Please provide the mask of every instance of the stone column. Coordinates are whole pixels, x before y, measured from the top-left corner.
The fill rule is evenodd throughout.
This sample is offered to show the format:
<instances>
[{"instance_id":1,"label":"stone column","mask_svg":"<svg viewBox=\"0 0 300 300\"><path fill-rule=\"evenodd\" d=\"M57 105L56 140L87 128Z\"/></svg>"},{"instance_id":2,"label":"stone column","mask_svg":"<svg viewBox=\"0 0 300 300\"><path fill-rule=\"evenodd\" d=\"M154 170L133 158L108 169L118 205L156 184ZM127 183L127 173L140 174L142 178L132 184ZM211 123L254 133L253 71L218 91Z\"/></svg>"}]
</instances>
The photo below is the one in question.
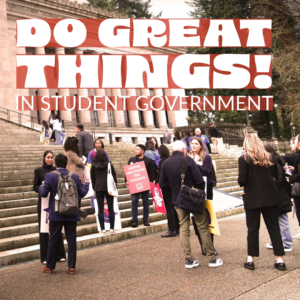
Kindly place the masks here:
<instances>
[{"instance_id":1,"label":"stone column","mask_svg":"<svg viewBox=\"0 0 300 300\"><path fill-rule=\"evenodd\" d=\"M188 124L186 118L188 115L188 111L182 110L184 111L175 111L171 112L171 110L168 115L170 123L172 123L172 126L173 128L183 126L187 126ZM165 89L165 95L168 96L172 95L173 96L185 96L185 90L183 89Z\"/></svg>"},{"instance_id":2,"label":"stone column","mask_svg":"<svg viewBox=\"0 0 300 300\"><path fill-rule=\"evenodd\" d=\"M150 110L146 111L143 111L144 120L146 125L146 128L153 128L156 126L154 125L153 112ZM149 89L141 89L141 96L150 96L150 92ZM138 102L142 103L143 101L143 99L142 99Z\"/></svg>"},{"instance_id":3,"label":"stone column","mask_svg":"<svg viewBox=\"0 0 300 300\"><path fill-rule=\"evenodd\" d=\"M97 110L97 114L99 123L99 126L105 126L105 127L109 126L108 119L108 115L107 111L105 111ZM105 90L103 89L96 89L94 90L95 96L105 96ZM102 99L104 99L103 97Z\"/></svg>"},{"instance_id":4,"label":"stone column","mask_svg":"<svg viewBox=\"0 0 300 300\"><path fill-rule=\"evenodd\" d=\"M124 112L122 111L113 111L116 127L126 127L125 122L124 116ZM111 89L112 96L121 96L121 90L119 89Z\"/></svg>"},{"instance_id":5,"label":"stone column","mask_svg":"<svg viewBox=\"0 0 300 300\"><path fill-rule=\"evenodd\" d=\"M157 111L155 112L159 126L160 129L164 129L168 128L166 116L166 114L165 110L160 110L162 111ZM163 96L163 92L162 89L154 89L154 95L157 96ZM160 101L159 98L158 101Z\"/></svg>"},{"instance_id":6,"label":"stone column","mask_svg":"<svg viewBox=\"0 0 300 300\"><path fill-rule=\"evenodd\" d=\"M64 111L60 111L60 115L62 120L67 120L72 121L72 115L71 111L63 110ZM68 96L70 95L69 90L70 89L58 89L58 95L61 96ZM55 54L65 54L65 48L59 47L61 48L55 48ZM64 101L64 98L62 98L58 101ZM69 105L68 107L70 107Z\"/></svg>"},{"instance_id":7,"label":"stone column","mask_svg":"<svg viewBox=\"0 0 300 300\"><path fill-rule=\"evenodd\" d=\"M135 128L141 127L140 124L139 115L139 111L128 111L129 115L130 124L132 128L137 127ZM127 96L136 96L136 90L134 89L128 89L126 90Z\"/></svg>"},{"instance_id":8,"label":"stone column","mask_svg":"<svg viewBox=\"0 0 300 300\"><path fill-rule=\"evenodd\" d=\"M47 122L50 114L50 111L40 111L39 113L40 121L46 120ZM38 96L49 96L49 89L37 89L37 92ZM35 54L45 54L45 48L43 47L36 47L35 50Z\"/></svg>"},{"instance_id":9,"label":"stone column","mask_svg":"<svg viewBox=\"0 0 300 300\"><path fill-rule=\"evenodd\" d=\"M80 110L79 113L80 118L80 122L83 124L89 124L89 126L91 122L90 111L84 111ZM78 96L83 96L88 97L88 89L78 89L78 93L77 91ZM79 55L83 55L83 49L79 48L76 48L74 52L74 53Z\"/></svg>"}]
</instances>

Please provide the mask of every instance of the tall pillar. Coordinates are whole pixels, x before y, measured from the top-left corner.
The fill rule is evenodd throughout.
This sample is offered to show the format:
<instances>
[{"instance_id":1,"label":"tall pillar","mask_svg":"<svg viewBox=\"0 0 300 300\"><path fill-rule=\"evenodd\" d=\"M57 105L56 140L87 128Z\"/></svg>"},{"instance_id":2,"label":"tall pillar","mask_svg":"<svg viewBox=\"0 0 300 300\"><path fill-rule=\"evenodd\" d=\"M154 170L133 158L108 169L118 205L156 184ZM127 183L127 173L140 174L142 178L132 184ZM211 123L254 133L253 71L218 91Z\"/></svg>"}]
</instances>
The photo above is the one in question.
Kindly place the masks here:
<instances>
[{"instance_id":1,"label":"tall pillar","mask_svg":"<svg viewBox=\"0 0 300 300\"><path fill-rule=\"evenodd\" d=\"M150 110L146 110L148 111L143 111L144 119L146 126L146 128L153 128L156 126L154 125L153 112ZM149 89L141 89L141 96L150 96L150 92ZM142 104L143 100L143 99L141 99L140 101Z\"/></svg>"},{"instance_id":2,"label":"tall pillar","mask_svg":"<svg viewBox=\"0 0 300 300\"><path fill-rule=\"evenodd\" d=\"M159 128L161 129L165 129L168 128L167 120L166 118L166 114L165 110L160 110L162 111L156 111L157 120L159 124ZM154 95L157 96L163 96L163 92L162 89L154 89Z\"/></svg>"},{"instance_id":3,"label":"tall pillar","mask_svg":"<svg viewBox=\"0 0 300 300\"><path fill-rule=\"evenodd\" d=\"M115 110L117 111L113 111L116 127L126 127L125 122L124 113L123 111L119 111ZM121 90L119 89L111 89L112 96L121 96Z\"/></svg>"},{"instance_id":4,"label":"tall pillar","mask_svg":"<svg viewBox=\"0 0 300 300\"><path fill-rule=\"evenodd\" d=\"M97 110L97 114L98 118L99 126L109 126L108 118L108 114L107 111L102 110ZM95 96L105 96L105 90L103 89L96 89L94 90Z\"/></svg>"},{"instance_id":5,"label":"tall pillar","mask_svg":"<svg viewBox=\"0 0 300 300\"><path fill-rule=\"evenodd\" d=\"M129 118L131 127L141 127L139 117L139 111L128 111L129 115ZM127 96L136 96L136 90L134 89L127 89L126 92L127 92Z\"/></svg>"},{"instance_id":6,"label":"tall pillar","mask_svg":"<svg viewBox=\"0 0 300 300\"><path fill-rule=\"evenodd\" d=\"M62 120L67 120L72 121L72 115L71 111L63 110L64 111L60 111L60 115ZM69 90L70 89L58 89L58 95L61 96L68 96L70 95ZM59 47L61 48L55 48L55 54L65 54L65 48ZM60 101L64 101L63 97L62 99L61 97Z\"/></svg>"},{"instance_id":7,"label":"tall pillar","mask_svg":"<svg viewBox=\"0 0 300 300\"><path fill-rule=\"evenodd\" d=\"M79 113L80 118L80 122L84 124L90 124L91 122L91 120L90 111L86 111L80 110ZM78 93L77 91L78 96L83 96L88 97L88 89L78 89ZM79 55L83 55L83 49L79 48L76 48L74 52L74 53Z\"/></svg>"},{"instance_id":8,"label":"tall pillar","mask_svg":"<svg viewBox=\"0 0 300 300\"><path fill-rule=\"evenodd\" d=\"M50 111L39 111L39 116L41 121L46 120L47 122L50 114ZM49 89L37 89L37 92L38 96L49 96ZM40 54L44 55L45 53L45 48L43 47L36 47L35 50L35 54Z\"/></svg>"},{"instance_id":9,"label":"tall pillar","mask_svg":"<svg viewBox=\"0 0 300 300\"><path fill-rule=\"evenodd\" d=\"M173 128L183 126L187 126L188 124L186 118L188 115L188 111L183 110L181 111L169 111L168 114L169 120L172 125ZM185 96L185 90L183 89L165 89L165 95L168 96Z\"/></svg>"}]
</instances>

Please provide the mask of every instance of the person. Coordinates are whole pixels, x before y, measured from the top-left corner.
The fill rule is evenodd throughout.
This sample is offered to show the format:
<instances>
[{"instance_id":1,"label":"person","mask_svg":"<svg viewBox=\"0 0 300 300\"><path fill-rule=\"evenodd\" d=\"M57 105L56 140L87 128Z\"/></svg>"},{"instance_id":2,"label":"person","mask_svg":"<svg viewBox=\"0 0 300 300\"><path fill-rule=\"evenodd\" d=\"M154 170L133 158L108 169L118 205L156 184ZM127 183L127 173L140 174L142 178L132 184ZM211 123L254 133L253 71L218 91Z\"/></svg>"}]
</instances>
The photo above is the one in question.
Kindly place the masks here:
<instances>
[{"instance_id":1,"label":"person","mask_svg":"<svg viewBox=\"0 0 300 300\"><path fill-rule=\"evenodd\" d=\"M213 148L214 152L212 153L218 154L218 138L221 138L222 136L221 134L216 127L215 127L213 122L210 122L209 124L210 126L208 130L210 136L213 144Z\"/></svg>"},{"instance_id":2,"label":"person","mask_svg":"<svg viewBox=\"0 0 300 300\"><path fill-rule=\"evenodd\" d=\"M106 198L109 214L110 228L110 232L114 233L115 214L114 213L114 197L108 194L107 182L108 164L112 165L111 166L112 175L114 179L116 186L117 184L117 179L115 170L113 165L108 159L105 150L101 148L97 150L96 155L93 159L93 162L91 168L91 176L92 186L95 193L96 191L96 195L98 206L98 216L101 229L102 233L106 233L104 222L104 197Z\"/></svg>"},{"instance_id":3,"label":"person","mask_svg":"<svg viewBox=\"0 0 300 300\"><path fill-rule=\"evenodd\" d=\"M44 139L44 144L49 144L50 133L49 135L50 128L48 124L44 119L42 122L42 130L44 133L45 141Z\"/></svg>"},{"instance_id":4,"label":"person","mask_svg":"<svg viewBox=\"0 0 300 300\"><path fill-rule=\"evenodd\" d=\"M179 233L179 222L178 215L176 211L172 202L172 193L170 185L169 184L162 188L161 189L165 206L167 214L168 226L168 230L165 234L161 235L162 238L171 237L175 237L180 234ZM161 145L159 149L159 154L161 158L161 159L159 163L158 174L156 182L159 183L159 181L161 170L162 164L170 157L170 153L168 148L164 145Z\"/></svg>"},{"instance_id":5,"label":"person","mask_svg":"<svg viewBox=\"0 0 300 300\"><path fill-rule=\"evenodd\" d=\"M154 148L154 144L150 141L147 141L145 145L145 151L144 155L154 161L155 165L158 167L160 159L160 155L159 154L155 152Z\"/></svg>"},{"instance_id":6,"label":"person","mask_svg":"<svg viewBox=\"0 0 300 300\"><path fill-rule=\"evenodd\" d=\"M41 186L45 179L45 175L55 170L55 168L53 165L54 156L52 151L48 150L44 152L43 161L43 165L34 171L34 183L33 188L36 193L39 193L40 186ZM41 195L39 194L38 197L37 211L38 213L39 236L40 248L40 256L42 264L46 264L49 237L49 233L42 233L40 229L41 229L41 210L42 206L41 201ZM57 261L65 262L66 258L63 239L63 235L61 234L58 244L58 248L56 258Z\"/></svg>"},{"instance_id":7,"label":"person","mask_svg":"<svg viewBox=\"0 0 300 300\"><path fill-rule=\"evenodd\" d=\"M205 152L211 154L211 149L210 142L207 136L203 134L202 133L202 132L200 128L196 128L195 133L194 139L195 138L201 138L203 141L207 151Z\"/></svg>"},{"instance_id":8,"label":"person","mask_svg":"<svg viewBox=\"0 0 300 300\"><path fill-rule=\"evenodd\" d=\"M296 136L295 139L294 146L295 144L295 150L298 155L297 159L294 164L294 167L290 166L288 167L292 172L292 176L289 177L289 182L292 184L300 182L300 134ZM296 211L296 214L298 221L300 227L300 197L295 197L293 198ZM300 234L298 234L293 237L300 240Z\"/></svg>"},{"instance_id":9,"label":"person","mask_svg":"<svg viewBox=\"0 0 300 300\"><path fill-rule=\"evenodd\" d=\"M44 185L40 186L39 190L41 197L46 197L50 192L49 211L49 231L50 235L47 258L47 266L42 267L42 271L49 274L52 274L55 268L58 245L61 235L62 227L64 228L68 245L68 270L70 275L74 275L76 272L76 225L80 220L79 213L73 216L63 216L55 211L55 197L57 193L58 179L58 175L53 172L46 174ZM55 159L55 163L58 171L63 175L67 175L70 173L66 168L69 159L64 154L58 154ZM83 197L87 194L89 187L89 181L82 185L77 174L72 174L72 178L76 186L79 197Z\"/></svg>"},{"instance_id":10,"label":"person","mask_svg":"<svg viewBox=\"0 0 300 300\"><path fill-rule=\"evenodd\" d=\"M281 156L275 151L273 147L269 145L265 145L264 147L267 152L271 154L271 160L274 164L274 168L269 168L272 176L275 180L275 183L280 195L281 200L278 209L278 213L279 225L282 239L285 253L292 251L292 247L293 241L289 219L287 213L292 211L292 203L289 195L290 191L290 188L289 184L286 180L285 176L285 172L283 168L285 166L285 162ZM272 242L265 245L269 249L273 249ZM286 189L289 189L287 193Z\"/></svg>"},{"instance_id":11,"label":"person","mask_svg":"<svg viewBox=\"0 0 300 300\"><path fill-rule=\"evenodd\" d=\"M57 116L56 114L55 119L53 123L53 130L55 133L55 144L57 145L61 145L61 135L62 127L62 123L58 115Z\"/></svg>"},{"instance_id":12,"label":"person","mask_svg":"<svg viewBox=\"0 0 300 300\"><path fill-rule=\"evenodd\" d=\"M157 154L158 152L158 143L156 138L154 136L153 138L152 136L151 141L154 145L154 150Z\"/></svg>"},{"instance_id":13,"label":"person","mask_svg":"<svg viewBox=\"0 0 300 300\"><path fill-rule=\"evenodd\" d=\"M166 128L164 135L163 133L163 144L171 144L171 135Z\"/></svg>"},{"instance_id":14,"label":"person","mask_svg":"<svg viewBox=\"0 0 300 300\"><path fill-rule=\"evenodd\" d=\"M186 149L187 153L189 152L191 148L190 144L192 140L191 133L190 135L190 130L186 130L185 132L185 136L182 140L182 142L186 145Z\"/></svg>"},{"instance_id":15,"label":"person","mask_svg":"<svg viewBox=\"0 0 300 300\"><path fill-rule=\"evenodd\" d=\"M55 112L56 111L52 110L49 116L48 121L49 126L52 130L52 136L51 134L50 140L54 141L55 143L55 133L53 129L53 124L55 120Z\"/></svg>"},{"instance_id":16,"label":"person","mask_svg":"<svg viewBox=\"0 0 300 300\"><path fill-rule=\"evenodd\" d=\"M264 149L264 145L257 135L253 134L247 134L244 141L245 154L239 157L238 164L239 167L238 180L239 185L244 188L243 198L246 215L246 222L248 230L248 235L247 239L248 245L248 261L244 263L244 267L251 270L255 270L254 261L254 257L259 257L259 233L261 214L262 214L271 239L274 255L277 256L274 267L280 270L286 270L286 266L283 260L284 251L283 244L280 232L278 217L278 206L280 202L280 196L277 188L269 170L270 167L274 167L274 165L270 160L270 154Z\"/></svg>"},{"instance_id":17,"label":"person","mask_svg":"<svg viewBox=\"0 0 300 300\"><path fill-rule=\"evenodd\" d=\"M82 124L77 124L76 127L76 136L79 142L79 149L80 155L78 156L85 156L87 159L90 152L94 147L94 143L92 135L85 131L84 132L84 128Z\"/></svg>"},{"instance_id":18,"label":"person","mask_svg":"<svg viewBox=\"0 0 300 300\"><path fill-rule=\"evenodd\" d=\"M94 149L90 151L89 155L88 156L87 162L89 167L89 170L91 170L92 162L93 164L93 159L94 159L96 155L96 151L99 149L103 149L108 159L109 162L109 156L106 150L104 150L104 144L102 140L98 139L97 138L94 142Z\"/></svg>"},{"instance_id":19,"label":"person","mask_svg":"<svg viewBox=\"0 0 300 300\"><path fill-rule=\"evenodd\" d=\"M290 153L283 156L283 158L287 164L293 167L294 167L295 164L300 155L300 147L295 146L297 145L296 138L292 138L290 142L290 148L293 153Z\"/></svg>"},{"instance_id":20,"label":"person","mask_svg":"<svg viewBox=\"0 0 300 300\"><path fill-rule=\"evenodd\" d=\"M173 152L170 158L169 158L162 164L159 182L160 187L163 188L170 184L172 194L172 203L175 204L181 187L181 174L182 162L184 158L184 150L187 146L181 141L175 141L173 145ZM185 210L176 206L175 207L176 211L177 211L180 223L180 237L181 243L185 256L185 268L193 268L199 266L199 262L193 258L191 251L190 240L190 211ZM203 214L199 214L193 213L193 216L205 248L209 261L209 267L217 267L223 265L223 261L215 256L215 252L208 229L208 216L204 211ZM187 155L186 160L187 169L186 167L184 185L204 190L205 186L205 183L199 169L193 159L188 156Z\"/></svg>"},{"instance_id":21,"label":"person","mask_svg":"<svg viewBox=\"0 0 300 300\"><path fill-rule=\"evenodd\" d=\"M143 204L143 224L146 226L150 226L149 221L148 223L149 213L149 190L139 193L131 194L132 204L132 226L133 228L138 227L138 208L139 196L141 193ZM144 161L150 182L156 181L155 180L155 163L149 158L144 155L145 150L145 146L141 144L137 144L135 148L135 157L131 157L128 162L128 165L139 162ZM127 187L128 187L128 183L125 175L125 182Z\"/></svg>"}]
</instances>

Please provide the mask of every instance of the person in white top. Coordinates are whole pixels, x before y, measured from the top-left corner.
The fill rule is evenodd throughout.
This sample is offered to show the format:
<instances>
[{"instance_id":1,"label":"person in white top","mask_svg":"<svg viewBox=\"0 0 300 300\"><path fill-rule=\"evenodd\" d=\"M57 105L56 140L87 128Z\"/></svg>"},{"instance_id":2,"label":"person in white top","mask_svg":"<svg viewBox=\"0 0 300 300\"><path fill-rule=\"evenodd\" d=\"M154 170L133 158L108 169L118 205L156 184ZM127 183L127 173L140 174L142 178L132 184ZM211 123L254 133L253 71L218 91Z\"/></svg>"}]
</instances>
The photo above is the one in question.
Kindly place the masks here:
<instances>
[{"instance_id":1,"label":"person in white top","mask_svg":"<svg viewBox=\"0 0 300 300\"><path fill-rule=\"evenodd\" d=\"M53 130L55 133L55 144L57 145L61 145L61 135L62 127L62 123L58 115L57 116L56 114L55 119L53 122Z\"/></svg>"}]
</instances>

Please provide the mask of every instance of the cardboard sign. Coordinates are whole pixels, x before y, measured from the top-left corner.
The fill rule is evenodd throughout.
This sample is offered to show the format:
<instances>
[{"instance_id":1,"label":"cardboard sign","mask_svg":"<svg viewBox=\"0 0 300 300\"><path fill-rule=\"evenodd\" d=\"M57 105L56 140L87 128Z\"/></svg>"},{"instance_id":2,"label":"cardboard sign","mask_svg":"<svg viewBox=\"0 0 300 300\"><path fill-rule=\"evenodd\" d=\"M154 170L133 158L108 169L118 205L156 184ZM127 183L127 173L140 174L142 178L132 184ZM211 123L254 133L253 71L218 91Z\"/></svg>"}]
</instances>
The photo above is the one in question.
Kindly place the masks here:
<instances>
[{"instance_id":1,"label":"cardboard sign","mask_svg":"<svg viewBox=\"0 0 300 300\"><path fill-rule=\"evenodd\" d=\"M220 235L219 226L218 228L218 223L215 212L212 200L206 200L205 203L205 209L208 216L208 224L209 232L215 235Z\"/></svg>"},{"instance_id":2,"label":"cardboard sign","mask_svg":"<svg viewBox=\"0 0 300 300\"><path fill-rule=\"evenodd\" d=\"M164 201L163 198L159 184L150 183L151 191L156 211L165 214L167 214L165 207Z\"/></svg>"},{"instance_id":3,"label":"cardboard sign","mask_svg":"<svg viewBox=\"0 0 300 300\"><path fill-rule=\"evenodd\" d=\"M129 190L130 194L134 194L150 190L150 183L148 175L144 161L143 161L132 164L123 167L128 185Z\"/></svg>"},{"instance_id":4,"label":"cardboard sign","mask_svg":"<svg viewBox=\"0 0 300 300\"><path fill-rule=\"evenodd\" d=\"M89 189L89 190L85 197L83 198L89 198L93 196L93 191L92 184L90 178L90 171L89 166L85 166L82 170L83 177L84 179L84 183L88 181L86 180L90 180Z\"/></svg>"}]
</instances>

